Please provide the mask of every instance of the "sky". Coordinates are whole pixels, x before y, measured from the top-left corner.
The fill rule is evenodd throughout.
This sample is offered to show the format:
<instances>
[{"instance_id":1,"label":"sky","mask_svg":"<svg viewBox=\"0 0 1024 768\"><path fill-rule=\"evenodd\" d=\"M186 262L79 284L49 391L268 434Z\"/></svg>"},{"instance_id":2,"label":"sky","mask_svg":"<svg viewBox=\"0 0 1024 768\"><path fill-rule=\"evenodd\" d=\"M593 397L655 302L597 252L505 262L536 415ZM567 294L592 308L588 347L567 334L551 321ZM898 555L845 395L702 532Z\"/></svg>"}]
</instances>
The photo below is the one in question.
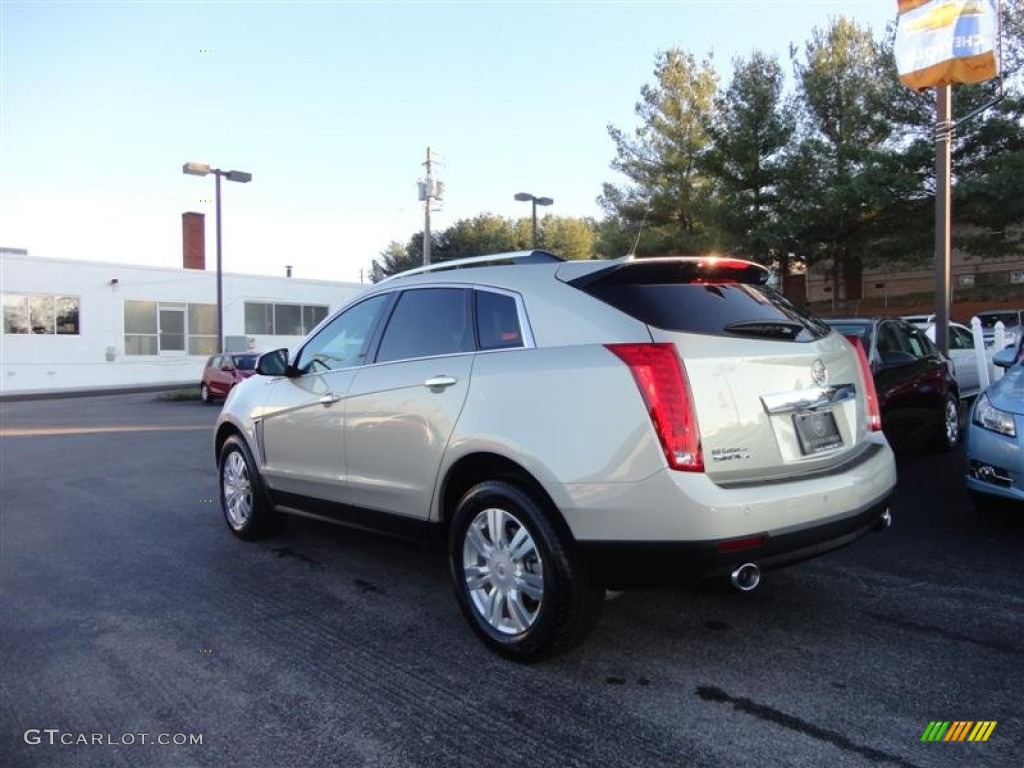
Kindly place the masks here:
<instances>
[{"instance_id":1,"label":"sky","mask_svg":"<svg viewBox=\"0 0 1024 768\"><path fill-rule=\"evenodd\" d=\"M609 167L615 155L608 124L631 132L637 125L634 109L643 85L652 82L657 53L675 46L713 59L725 86L733 58L761 49L787 60L790 43L801 45L835 16L844 14L880 34L896 14L897 0L676 0L672 2L513 2L386 2L188 2L64 2L0 0L0 246L27 249L31 255L171 267L182 266L181 213L207 213L207 266L215 265L214 178L183 175L183 162L251 172L251 184L222 182L223 270L280 276L290 264L296 277L356 282L367 278L372 260L393 241L404 243L424 225L417 189L429 145L447 192L430 217L435 232L484 212L515 218L530 216L530 205L512 199L518 191L555 199L542 213L599 218L602 183L625 181Z\"/></svg>"}]
</instances>

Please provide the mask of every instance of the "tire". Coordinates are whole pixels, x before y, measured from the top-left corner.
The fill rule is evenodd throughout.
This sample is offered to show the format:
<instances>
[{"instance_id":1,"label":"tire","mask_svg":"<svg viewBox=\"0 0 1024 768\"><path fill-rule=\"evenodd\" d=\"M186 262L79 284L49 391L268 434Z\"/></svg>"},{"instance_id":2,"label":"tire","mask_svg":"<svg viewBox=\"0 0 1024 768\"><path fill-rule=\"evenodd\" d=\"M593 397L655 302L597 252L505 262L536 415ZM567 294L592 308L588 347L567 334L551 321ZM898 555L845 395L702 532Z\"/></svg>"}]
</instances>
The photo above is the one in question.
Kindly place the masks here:
<instances>
[{"instance_id":1,"label":"tire","mask_svg":"<svg viewBox=\"0 0 1024 768\"><path fill-rule=\"evenodd\" d=\"M218 477L221 507L228 527L238 537L247 540L259 539L279 532L283 526L284 516L274 510L250 452L243 440L235 434L225 441L220 452Z\"/></svg>"},{"instance_id":2,"label":"tire","mask_svg":"<svg viewBox=\"0 0 1024 768\"><path fill-rule=\"evenodd\" d=\"M938 432L932 444L933 449L940 451L950 451L956 449L960 442L961 431L960 426L961 415L960 410L960 401L954 393L947 393L937 426Z\"/></svg>"},{"instance_id":3,"label":"tire","mask_svg":"<svg viewBox=\"0 0 1024 768\"><path fill-rule=\"evenodd\" d=\"M504 481L486 481L470 489L457 504L449 531L449 560L454 589L462 612L478 636L493 650L516 661L528 662L565 652L581 642L597 624L605 590L595 587L573 554L569 535L562 534L535 499L518 487Z\"/></svg>"},{"instance_id":4,"label":"tire","mask_svg":"<svg viewBox=\"0 0 1024 768\"><path fill-rule=\"evenodd\" d=\"M211 392L205 382L201 383L200 392L200 398L204 404L211 404L213 401L213 397Z\"/></svg>"}]
</instances>

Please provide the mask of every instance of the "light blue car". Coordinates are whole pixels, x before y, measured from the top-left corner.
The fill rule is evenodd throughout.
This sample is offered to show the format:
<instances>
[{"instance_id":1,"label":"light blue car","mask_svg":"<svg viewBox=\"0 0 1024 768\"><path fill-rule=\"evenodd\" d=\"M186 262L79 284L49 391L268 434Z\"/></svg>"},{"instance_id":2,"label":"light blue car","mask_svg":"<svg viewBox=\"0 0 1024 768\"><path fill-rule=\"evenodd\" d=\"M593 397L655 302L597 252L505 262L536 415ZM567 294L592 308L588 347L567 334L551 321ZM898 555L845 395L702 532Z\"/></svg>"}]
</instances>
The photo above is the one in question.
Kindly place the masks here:
<instances>
[{"instance_id":1,"label":"light blue car","mask_svg":"<svg viewBox=\"0 0 1024 768\"><path fill-rule=\"evenodd\" d=\"M1005 369L1004 376L978 396L970 412L965 437L966 471L966 487L976 505L983 506L999 499L1013 500L1024 505L1024 338L1014 347L1007 347L994 355L993 364Z\"/></svg>"}]
</instances>

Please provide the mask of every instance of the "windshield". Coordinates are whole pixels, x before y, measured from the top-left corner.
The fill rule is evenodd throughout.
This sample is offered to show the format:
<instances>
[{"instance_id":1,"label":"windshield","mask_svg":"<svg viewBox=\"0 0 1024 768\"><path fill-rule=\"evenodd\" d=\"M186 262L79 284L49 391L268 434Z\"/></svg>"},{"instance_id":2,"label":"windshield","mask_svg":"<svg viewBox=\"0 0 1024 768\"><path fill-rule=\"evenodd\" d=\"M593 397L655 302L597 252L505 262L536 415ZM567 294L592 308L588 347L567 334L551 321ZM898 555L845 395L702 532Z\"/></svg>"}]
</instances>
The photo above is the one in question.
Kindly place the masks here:
<instances>
[{"instance_id":1,"label":"windshield","mask_svg":"<svg viewBox=\"0 0 1024 768\"><path fill-rule=\"evenodd\" d=\"M242 354L238 355L233 355L232 358L235 367L240 370L254 370L259 356L256 354Z\"/></svg>"}]
</instances>

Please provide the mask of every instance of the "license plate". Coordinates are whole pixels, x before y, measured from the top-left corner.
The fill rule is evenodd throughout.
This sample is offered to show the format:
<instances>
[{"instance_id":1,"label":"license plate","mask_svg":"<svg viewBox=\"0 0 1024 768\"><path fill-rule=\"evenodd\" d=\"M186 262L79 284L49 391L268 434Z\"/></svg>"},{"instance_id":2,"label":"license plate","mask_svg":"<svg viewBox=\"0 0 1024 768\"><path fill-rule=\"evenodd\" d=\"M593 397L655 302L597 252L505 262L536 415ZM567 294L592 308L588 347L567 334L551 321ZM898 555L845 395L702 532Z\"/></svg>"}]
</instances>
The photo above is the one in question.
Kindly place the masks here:
<instances>
[{"instance_id":1,"label":"license plate","mask_svg":"<svg viewBox=\"0 0 1024 768\"><path fill-rule=\"evenodd\" d=\"M831 450L842 446L842 438L838 431L832 411L815 411L811 412L794 414L793 419L795 428L800 444L801 450L804 455L811 455Z\"/></svg>"}]
</instances>

